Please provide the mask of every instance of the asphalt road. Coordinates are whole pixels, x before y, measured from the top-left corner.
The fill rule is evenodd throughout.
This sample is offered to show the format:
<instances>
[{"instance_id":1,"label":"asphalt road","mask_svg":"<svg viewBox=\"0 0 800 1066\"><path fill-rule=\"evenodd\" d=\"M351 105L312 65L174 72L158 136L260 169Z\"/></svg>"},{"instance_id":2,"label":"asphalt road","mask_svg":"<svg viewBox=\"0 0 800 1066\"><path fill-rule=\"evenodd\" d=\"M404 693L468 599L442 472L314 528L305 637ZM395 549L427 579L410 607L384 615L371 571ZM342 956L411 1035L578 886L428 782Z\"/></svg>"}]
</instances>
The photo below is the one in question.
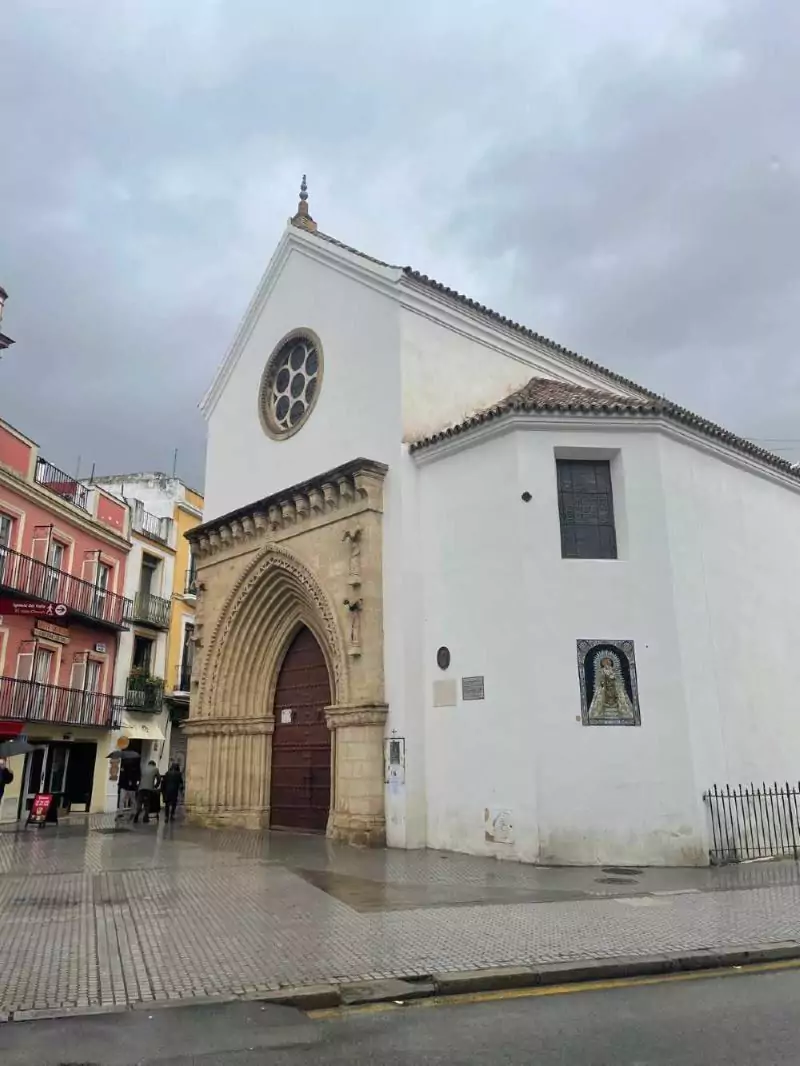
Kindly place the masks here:
<instances>
[{"instance_id":1,"label":"asphalt road","mask_svg":"<svg viewBox=\"0 0 800 1066\"><path fill-rule=\"evenodd\" d=\"M556 1066L752 1066L757 1063L796 1065L800 1059L800 1026L796 1017L800 995L800 969L642 984L634 982L618 988L380 1010L353 1011L334 1017L307 1017L292 1009L248 1004L140 1012L52 1022L11 1023L0 1027L0 1062L5 1066L261 1066L371 1066L378 1062L387 1066L473 1066Z\"/></svg>"}]
</instances>

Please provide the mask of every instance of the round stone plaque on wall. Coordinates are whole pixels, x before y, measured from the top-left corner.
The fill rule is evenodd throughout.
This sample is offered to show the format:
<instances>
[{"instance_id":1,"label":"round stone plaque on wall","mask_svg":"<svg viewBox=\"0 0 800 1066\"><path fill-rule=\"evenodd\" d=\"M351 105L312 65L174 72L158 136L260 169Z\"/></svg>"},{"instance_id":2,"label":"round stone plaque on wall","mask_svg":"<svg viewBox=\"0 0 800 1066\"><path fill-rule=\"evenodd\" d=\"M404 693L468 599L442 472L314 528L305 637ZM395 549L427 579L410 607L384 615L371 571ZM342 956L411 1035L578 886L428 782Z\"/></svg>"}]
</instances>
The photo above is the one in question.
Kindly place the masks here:
<instances>
[{"instance_id":1,"label":"round stone plaque on wall","mask_svg":"<svg viewBox=\"0 0 800 1066\"><path fill-rule=\"evenodd\" d=\"M451 657L450 651L447 647L443 646L438 649L436 658L438 666L442 670L446 670L450 667Z\"/></svg>"}]
</instances>

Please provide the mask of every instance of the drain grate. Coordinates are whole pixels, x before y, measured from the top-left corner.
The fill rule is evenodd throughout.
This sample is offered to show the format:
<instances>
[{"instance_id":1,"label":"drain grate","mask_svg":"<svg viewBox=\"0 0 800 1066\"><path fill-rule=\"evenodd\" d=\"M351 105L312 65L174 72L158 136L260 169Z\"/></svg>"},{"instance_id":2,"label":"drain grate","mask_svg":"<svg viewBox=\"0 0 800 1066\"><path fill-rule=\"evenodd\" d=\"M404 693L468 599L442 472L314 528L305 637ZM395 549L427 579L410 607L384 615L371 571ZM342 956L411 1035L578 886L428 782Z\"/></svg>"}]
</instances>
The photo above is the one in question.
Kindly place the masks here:
<instances>
[{"instance_id":1,"label":"drain grate","mask_svg":"<svg viewBox=\"0 0 800 1066\"><path fill-rule=\"evenodd\" d=\"M608 874L627 877L640 875L644 872L641 868L614 866L606 866L602 868L604 874Z\"/></svg>"},{"instance_id":2,"label":"drain grate","mask_svg":"<svg viewBox=\"0 0 800 1066\"><path fill-rule=\"evenodd\" d=\"M630 885L639 883L633 878L614 876L606 876L606 877L595 878L596 883L607 884Z\"/></svg>"},{"instance_id":3,"label":"drain grate","mask_svg":"<svg viewBox=\"0 0 800 1066\"><path fill-rule=\"evenodd\" d=\"M95 833L103 835L110 835L122 833L129 833L133 830L128 826L117 825L109 827L99 827L93 830Z\"/></svg>"}]
</instances>

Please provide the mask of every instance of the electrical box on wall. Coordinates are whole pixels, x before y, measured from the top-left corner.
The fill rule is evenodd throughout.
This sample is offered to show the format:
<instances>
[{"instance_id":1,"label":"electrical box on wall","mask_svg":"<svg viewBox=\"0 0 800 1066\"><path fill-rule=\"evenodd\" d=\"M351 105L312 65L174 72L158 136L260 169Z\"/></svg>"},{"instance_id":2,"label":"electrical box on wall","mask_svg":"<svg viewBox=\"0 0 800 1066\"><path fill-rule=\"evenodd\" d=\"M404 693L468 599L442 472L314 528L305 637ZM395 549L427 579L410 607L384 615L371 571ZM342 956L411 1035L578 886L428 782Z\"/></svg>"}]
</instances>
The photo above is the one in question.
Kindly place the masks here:
<instances>
[{"instance_id":1,"label":"electrical box on wall","mask_svg":"<svg viewBox=\"0 0 800 1066\"><path fill-rule=\"evenodd\" d=\"M405 783L405 739L401 737L394 737L385 739L385 780L388 785L400 785Z\"/></svg>"}]
</instances>

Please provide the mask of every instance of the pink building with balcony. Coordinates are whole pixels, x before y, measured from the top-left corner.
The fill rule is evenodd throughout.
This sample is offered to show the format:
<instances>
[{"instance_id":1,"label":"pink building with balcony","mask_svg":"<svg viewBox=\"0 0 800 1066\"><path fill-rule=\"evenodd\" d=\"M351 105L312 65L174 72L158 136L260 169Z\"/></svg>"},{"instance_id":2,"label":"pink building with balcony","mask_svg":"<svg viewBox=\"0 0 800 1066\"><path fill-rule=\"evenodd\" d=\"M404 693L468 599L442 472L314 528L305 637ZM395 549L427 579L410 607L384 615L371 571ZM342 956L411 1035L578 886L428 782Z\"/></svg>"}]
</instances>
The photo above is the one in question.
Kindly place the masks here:
<instances>
[{"instance_id":1,"label":"pink building with balcony","mask_svg":"<svg viewBox=\"0 0 800 1066\"><path fill-rule=\"evenodd\" d=\"M130 545L128 505L96 486L85 485L40 457L37 444L0 419L0 739L23 734L36 750L13 760L14 783L7 788L0 810L0 821L12 821L24 814L36 792L53 792L61 809L102 810L118 764L107 760L114 730L119 728L123 700L113 694L119 635L129 624L131 603L122 594Z\"/></svg>"}]
</instances>

